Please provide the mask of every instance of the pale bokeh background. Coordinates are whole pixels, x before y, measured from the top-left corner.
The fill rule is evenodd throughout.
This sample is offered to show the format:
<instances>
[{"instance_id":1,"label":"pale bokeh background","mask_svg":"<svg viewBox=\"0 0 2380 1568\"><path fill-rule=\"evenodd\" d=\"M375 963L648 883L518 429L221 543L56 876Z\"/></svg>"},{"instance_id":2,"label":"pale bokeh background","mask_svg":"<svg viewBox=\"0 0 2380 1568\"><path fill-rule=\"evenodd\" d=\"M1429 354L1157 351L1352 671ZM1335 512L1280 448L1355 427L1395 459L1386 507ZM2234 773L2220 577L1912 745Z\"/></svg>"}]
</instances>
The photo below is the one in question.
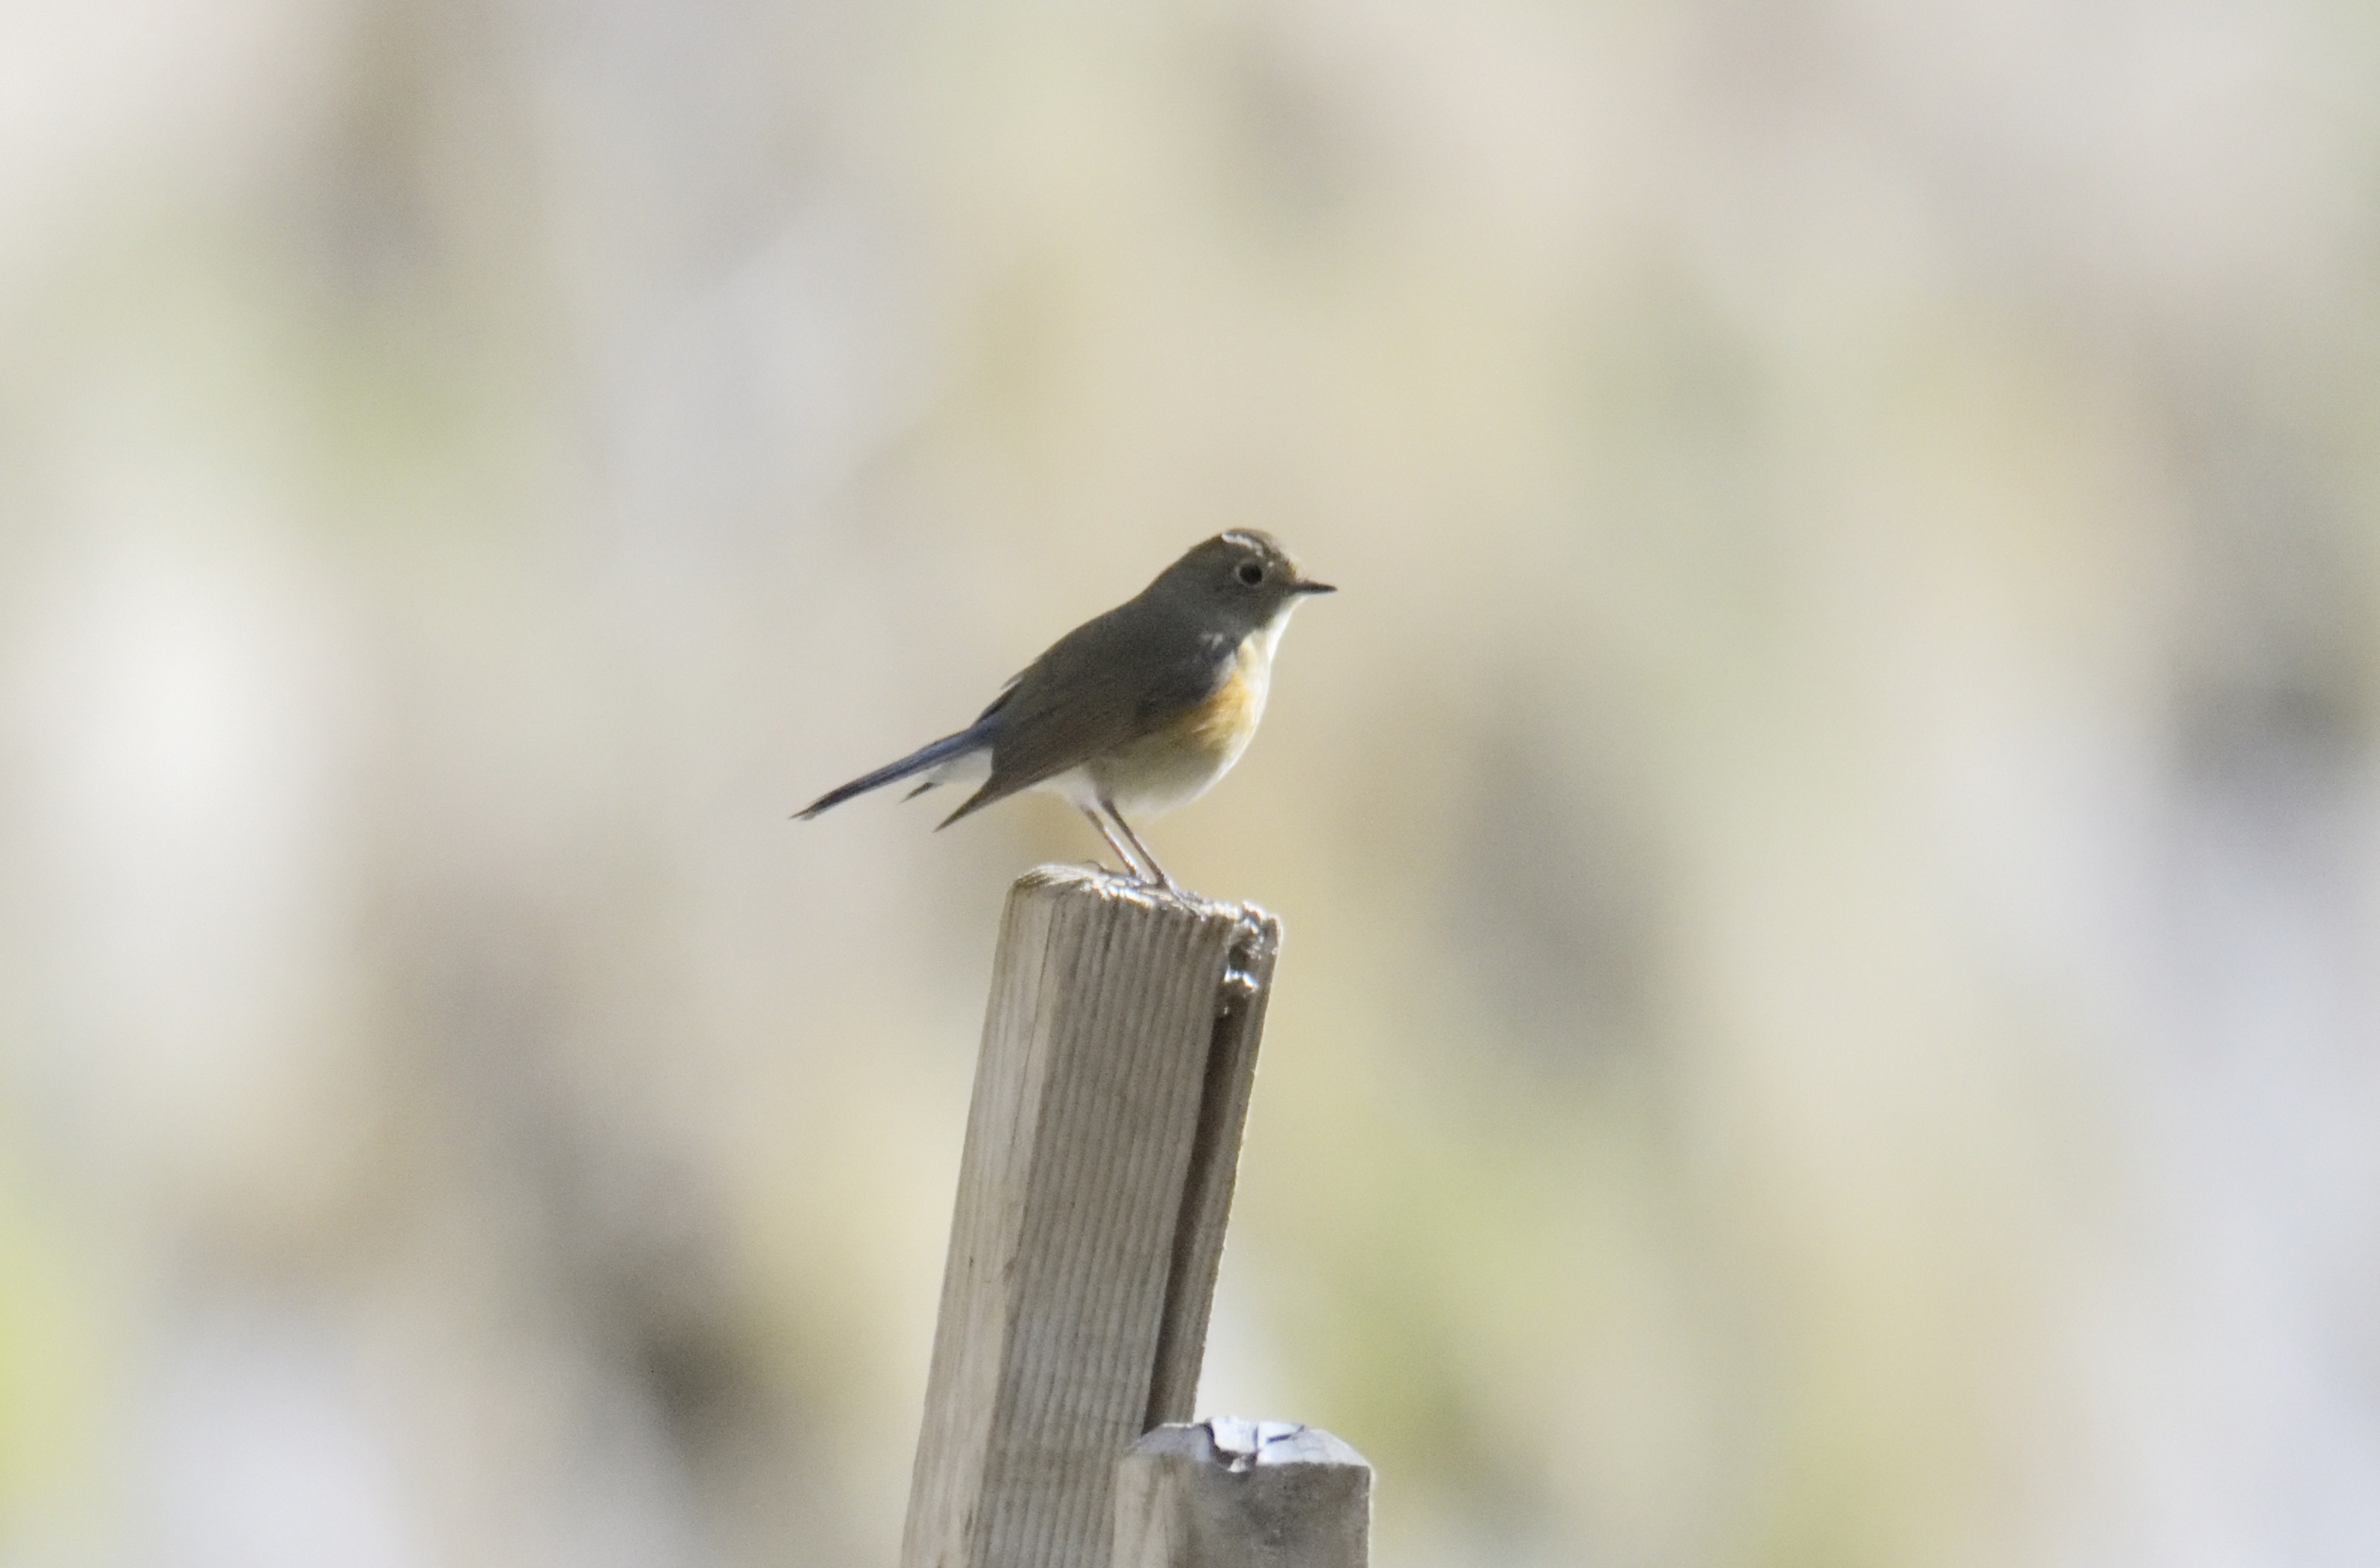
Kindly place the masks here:
<instances>
[{"instance_id":1,"label":"pale bokeh background","mask_svg":"<svg viewBox=\"0 0 2380 1568\"><path fill-rule=\"evenodd\" d=\"M1220 526L1271 527L1343 592L1301 612L1263 735L1236 775L1150 836L1185 881L1277 909L1288 930L1203 1405L1327 1425L1377 1463L1382 1567L2290 1568L2380 1560L2380 16L2313 1L1546 4L802 5L710 0L32 0L0 10L0 1563L8 1568L633 1568L888 1563L898 1532L981 1000L1006 881L1097 844L1061 804L1027 799L937 836L926 803L786 820L816 792L970 718L1004 675Z\"/></svg>"}]
</instances>

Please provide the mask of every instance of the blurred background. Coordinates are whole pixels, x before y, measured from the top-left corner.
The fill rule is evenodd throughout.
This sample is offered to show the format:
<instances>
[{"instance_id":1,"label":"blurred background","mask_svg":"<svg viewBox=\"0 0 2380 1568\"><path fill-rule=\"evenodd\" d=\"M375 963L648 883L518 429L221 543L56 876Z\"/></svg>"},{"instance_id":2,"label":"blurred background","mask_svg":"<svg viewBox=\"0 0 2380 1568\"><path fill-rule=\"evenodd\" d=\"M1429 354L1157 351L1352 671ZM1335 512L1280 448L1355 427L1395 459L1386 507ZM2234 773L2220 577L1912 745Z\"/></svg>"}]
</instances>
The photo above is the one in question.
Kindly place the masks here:
<instances>
[{"instance_id":1,"label":"blurred background","mask_svg":"<svg viewBox=\"0 0 2380 1568\"><path fill-rule=\"evenodd\" d=\"M1232 779L1148 835L1185 881L1275 909L1288 927L1201 1408L1325 1425L1375 1462L1382 1565L2364 1566L2380 1552L2380 14L2308 0L1520 4L806 5L759 0L28 0L0 10L0 1565L650 1567L890 1563L900 1526L992 938L1010 879L1100 846L1062 803L1033 796L951 830L884 796L791 823L816 793L964 723L1042 646L1223 526L1270 528L1343 592L1305 608L1283 648L1266 729Z\"/></svg>"}]
</instances>

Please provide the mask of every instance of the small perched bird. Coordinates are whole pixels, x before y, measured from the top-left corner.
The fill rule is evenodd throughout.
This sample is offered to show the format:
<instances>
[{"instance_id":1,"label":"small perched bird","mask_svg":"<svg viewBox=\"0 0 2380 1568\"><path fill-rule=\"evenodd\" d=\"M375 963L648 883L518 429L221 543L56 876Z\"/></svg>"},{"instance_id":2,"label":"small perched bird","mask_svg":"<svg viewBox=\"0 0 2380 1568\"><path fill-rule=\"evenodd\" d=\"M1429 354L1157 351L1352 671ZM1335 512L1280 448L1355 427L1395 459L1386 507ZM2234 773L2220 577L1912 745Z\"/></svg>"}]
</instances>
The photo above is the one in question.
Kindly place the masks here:
<instances>
[{"instance_id":1,"label":"small perched bird","mask_svg":"<svg viewBox=\"0 0 2380 1568\"><path fill-rule=\"evenodd\" d=\"M1241 529L1198 543L1133 599L1068 633L1012 680L972 724L820 796L797 815L807 820L856 795L922 774L913 796L941 784L981 783L941 827L1026 788L1040 788L1062 796L1084 812L1136 879L1182 891L1135 833L1126 813L1145 820L1199 796L1229 770L1249 743L1266 703L1273 652L1293 610L1307 596L1335 590L1303 576L1293 557L1267 533Z\"/></svg>"}]
</instances>

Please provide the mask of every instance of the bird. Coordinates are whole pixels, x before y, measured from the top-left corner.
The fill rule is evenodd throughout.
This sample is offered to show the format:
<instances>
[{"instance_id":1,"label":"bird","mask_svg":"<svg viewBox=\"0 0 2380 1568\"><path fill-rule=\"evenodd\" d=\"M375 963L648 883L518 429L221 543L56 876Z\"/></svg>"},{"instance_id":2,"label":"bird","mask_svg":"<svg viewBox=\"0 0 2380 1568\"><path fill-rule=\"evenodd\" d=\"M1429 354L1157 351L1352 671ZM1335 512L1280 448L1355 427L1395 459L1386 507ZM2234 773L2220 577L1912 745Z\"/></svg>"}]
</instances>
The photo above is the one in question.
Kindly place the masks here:
<instances>
[{"instance_id":1,"label":"bird","mask_svg":"<svg viewBox=\"0 0 2380 1568\"><path fill-rule=\"evenodd\" d=\"M1180 896L1183 890L1139 838L1128 818L1147 820L1197 797L1231 770L1252 738L1266 704L1274 653L1293 611L1307 598L1337 590L1305 576L1296 560L1272 535L1237 528L1194 545L1133 598L1067 633L1008 682L971 724L822 795L795 816L807 820L858 795L922 775L907 799L944 784L978 784L938 830L1019 792L1038 788L1066 798L1087 817L1135 881Z\"/></svg>"}]
</instances>

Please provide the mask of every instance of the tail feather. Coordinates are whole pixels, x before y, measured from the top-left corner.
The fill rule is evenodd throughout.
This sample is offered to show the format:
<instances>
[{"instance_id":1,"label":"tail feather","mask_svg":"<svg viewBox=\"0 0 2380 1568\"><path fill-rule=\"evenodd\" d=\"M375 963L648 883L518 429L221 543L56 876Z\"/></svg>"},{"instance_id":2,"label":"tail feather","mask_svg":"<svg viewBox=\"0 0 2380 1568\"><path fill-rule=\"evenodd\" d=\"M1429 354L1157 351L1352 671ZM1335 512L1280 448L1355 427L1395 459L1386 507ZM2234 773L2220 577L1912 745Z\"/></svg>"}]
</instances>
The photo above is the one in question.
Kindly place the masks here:
<instances>
[{"instance_id":1,"label":"tail feather","mask_svg":"<svg viewBox=\"0 0 2380 1568\"><path fill-rule=\"evenodd\" d=\"M987 781L936 827L939 831L983 808L1017 792L1014 782L992 779Z\"/></svg>"},{"instance_id":2,"label":"tail feather","mask_svg":"<svg viewBox=\"0 0 2380 1568\"><path fill-rule=\"evenodd\" d=\"M935 741L900 760L874 771L826 793L795 815L806 820L850 798L938 766L988 743L977 725ZM929 781L912 795L930 786Z\"/></svg>"}]
</instances>

